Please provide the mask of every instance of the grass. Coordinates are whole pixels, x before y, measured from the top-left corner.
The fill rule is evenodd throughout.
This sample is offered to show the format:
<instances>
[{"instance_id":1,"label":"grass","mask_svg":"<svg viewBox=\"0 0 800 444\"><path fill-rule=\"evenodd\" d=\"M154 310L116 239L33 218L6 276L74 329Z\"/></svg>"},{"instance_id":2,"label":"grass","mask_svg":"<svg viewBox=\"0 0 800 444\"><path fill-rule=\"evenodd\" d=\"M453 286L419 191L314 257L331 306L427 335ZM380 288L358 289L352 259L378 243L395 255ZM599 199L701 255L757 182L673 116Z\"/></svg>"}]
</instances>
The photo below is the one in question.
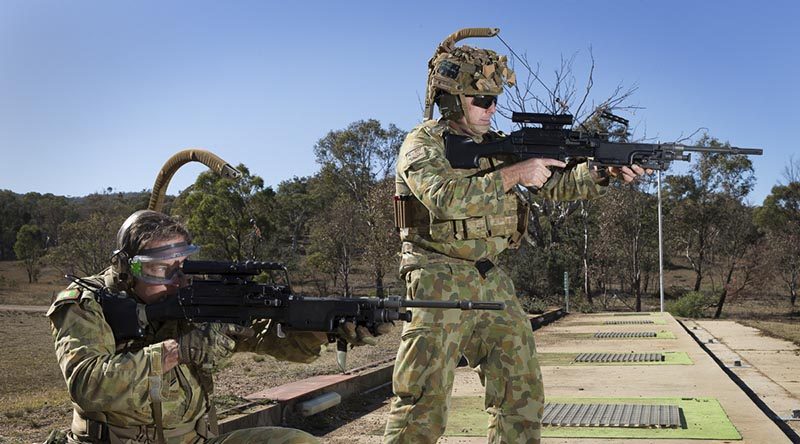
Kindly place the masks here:
<instances>
[{"instance_id":1,"label":"grass","mask_svg":"<svg viewBox=\"0 0 800 444\"><path fill-rule=\"evenodd\" d=\"M53 297L69 283L57 269L50 267L44 267L41 273L38 282L29 284L26 271L21 261L0 261L0 304L9 305L49 305Z\"/></svg>"},{"instance_id":2,"label":"grass","mask_svg":"<svg viewBox=\"0 0 800 444\"><path fill-rule=\"evenodd\" d=\"M800 346L800 327L798 324L799 320L791 321L779 321L757 320L742 319L737 322L758 329L765 335L771 337L790 341L799 346Z\"/></svg>"},{"instance_id":3,"label":"grass","mask_svg":"<svg viewBox=\"0 0 800 444\"><path fill-rule=\"evenodd\" d=\"M578 363L574 362L579 353L538 353L538 359L541 366L565 366L569 365L586 366L612 366L651 365L689 365L694 364L685 352L658 352L664 354L665 360L660 362L630 362L608 363ZM588 350L587 353L602 353L602 351ZM646 351L636 351L636 353L650 353Z\"/></svg>"}]
</instances>

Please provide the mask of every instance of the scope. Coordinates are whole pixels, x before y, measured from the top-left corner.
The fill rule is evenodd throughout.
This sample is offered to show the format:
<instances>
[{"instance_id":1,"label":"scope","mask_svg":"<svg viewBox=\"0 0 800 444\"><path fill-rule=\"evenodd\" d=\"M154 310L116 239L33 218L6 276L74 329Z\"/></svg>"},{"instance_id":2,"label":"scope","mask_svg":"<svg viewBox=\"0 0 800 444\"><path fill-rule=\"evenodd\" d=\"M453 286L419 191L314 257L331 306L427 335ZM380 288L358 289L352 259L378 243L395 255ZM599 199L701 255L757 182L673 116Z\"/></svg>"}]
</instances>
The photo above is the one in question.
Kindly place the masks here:
<instances>
[{"instance_id":1,"label":"scope","mask_svg":"<svg viewBox=\"0 0 800 444\"><path fill-rule=\"evenodd\" d=\"M561 126L573 125L573 116L570 114L554 114L536 113L514 112L512 114L512 122L517 123L531 123L540 124L543 126L552 126L554 125Z\"/></svg>"}]
</instances>

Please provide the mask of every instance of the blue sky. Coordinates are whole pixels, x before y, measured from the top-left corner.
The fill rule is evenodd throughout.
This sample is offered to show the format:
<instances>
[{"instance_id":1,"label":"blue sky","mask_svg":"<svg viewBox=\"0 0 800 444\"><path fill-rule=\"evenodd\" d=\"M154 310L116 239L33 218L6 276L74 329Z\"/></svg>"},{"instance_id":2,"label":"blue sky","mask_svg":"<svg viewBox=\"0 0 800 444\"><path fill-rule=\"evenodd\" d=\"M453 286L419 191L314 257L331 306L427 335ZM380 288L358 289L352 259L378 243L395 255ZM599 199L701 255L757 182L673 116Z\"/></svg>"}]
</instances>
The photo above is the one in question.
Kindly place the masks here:
<instances>
[{"instance_id":1,"label":"blue sky","mask_svg":"<svg viewBox=\"0 0 800 444\"><path fill-rule=\"evenodd\" d=\"M582 89L591 46L595 61L593 97L600 101L619 84L639 87L629 103L644 108L629 117L638 135L669 142L705 126L711 135L738 146L764 148L765 154L754 161L758 183L750 201L758 205L778 181L796 148L800 69L800 7L798 2L770 2L766 5L738 1L492 2L386 2L140 1L134 2L3 0L0 4L0 189L80 196L110 187L123 192L150 188L161 165L172 153L187 147L208 148L233 164L244 163L269 184L317 172L312 146L330 130L345 128L350 122L371 118L409 130L421 120L420 99L424 94L427 61L442 38L461 27L500 27L503 40L541 66L544 80L550 82L561 57L575 56L576 81ZM169 188L171 195L191 184L204 166L182 167ZM498 39L473 39L461 42L508 52Z\"/></svg>"}]
</instances>

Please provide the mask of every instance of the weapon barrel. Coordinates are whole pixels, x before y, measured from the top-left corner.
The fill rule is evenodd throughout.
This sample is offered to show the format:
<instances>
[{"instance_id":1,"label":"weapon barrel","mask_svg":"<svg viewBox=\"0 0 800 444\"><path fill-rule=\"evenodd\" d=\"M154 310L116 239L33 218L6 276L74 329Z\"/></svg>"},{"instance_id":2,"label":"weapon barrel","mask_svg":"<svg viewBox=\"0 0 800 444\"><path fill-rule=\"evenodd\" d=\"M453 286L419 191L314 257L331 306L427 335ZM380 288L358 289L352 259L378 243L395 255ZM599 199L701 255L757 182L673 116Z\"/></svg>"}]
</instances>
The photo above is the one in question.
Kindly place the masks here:
<instances>
[{"instance_id":1,"label":"weapon barrel","mask_svg":"<svg viewBox=\"0 0 800 444\"><path fill-rule=\"evenodd\" d=\"M715 153L737 154L750 155L763 155L763 149L755 148L724 147L712 147L690 146L686 146L682 148L686 151L698 152Z\"/></svg>"},{"instance_id":2,"label":"weapon barrel","mask_svg":"<svg viewBox=\"0 0 800 444\"><path fill-rule=\"evenodd\" d=\"M427 301L405 300L399 300L399 306L404 307L433 308L455 309L468 310L505 310L505 303L501 302L466 301L462 300L452 301Z\"/></svg>"}]
</instances>

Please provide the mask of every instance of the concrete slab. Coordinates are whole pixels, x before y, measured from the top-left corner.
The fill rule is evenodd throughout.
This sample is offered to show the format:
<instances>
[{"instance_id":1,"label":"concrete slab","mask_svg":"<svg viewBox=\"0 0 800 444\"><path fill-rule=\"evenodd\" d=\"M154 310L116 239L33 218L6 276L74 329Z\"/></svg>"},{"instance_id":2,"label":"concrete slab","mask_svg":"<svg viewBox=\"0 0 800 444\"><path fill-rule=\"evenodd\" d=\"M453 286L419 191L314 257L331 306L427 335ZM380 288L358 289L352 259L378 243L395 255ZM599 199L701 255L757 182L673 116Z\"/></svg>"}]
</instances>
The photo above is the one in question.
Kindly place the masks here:
<instances>
[{"instance_id":1,"label":"concrete slab","mask_svg":"<svg viewBox=\"0 0 800 444\"><path fill-rule=\"evenodd\" d=\"M715 338L717 342L705 345L740 378L745 384L753 390L768 407L780 417L789 419L793 410L800 409L800 347L791 342L764 336L757 329L739 324L733 321L703 321L686 321L693 333L704 338ZM787 421L788 426L800 433L800 421ZM742 367L737 367L732 364L736 359L742 363Z\"/></svg>"},{"instance_id":2,"label":"concrete slab","mask_svg":"<svg viewBox=\"0 0 800 444\"><path fill-rule=\"evenodd\" d=\"M547 398L667 398L684 397L716 399L743 438L743 443L790 443L789 439L750 399L694 340L674 318L667 313L658 315L665 323L657 328L672 332L677 339L646 342L647 352L669 351L684 352L691 358L693 365L638 365L616 366L591 365L571 366L558 365L542 367ZM543 353L567 353L590 352L594 346L603 351L626 352L643 350L642 341L633 339L593 341L574 338L575 333L592 333L606 328L610 331L645 331L654 329L652 325L600 325L601 321L614 319L613 314L598 314L588 315L572 314L561 320L539 330L535 334L539 351ZM468 368L457 369L453 397L482 396L483 389L475 372ZM544 438L544 443L632 443L655 442L661 444L687 442L679 439L657 439ZM382 438L378 434L369 436L363 434L354 437L346 425L324 437L324 442L337 443L380 443ZM377 430L381 430L388 407L384 406L358 419L366 429L372 423ZM485 437L444 437L438 443L485 443ZM731 352L731 356L744 357L745 352L752 353L751 359L758 360L760 350ZM793 388L790 372L785 371L786 385ZM692 443L720 443L720 440L691 440ZM776 352L792 354L780 348L779 344L772 344Z\"/></svg>"}]
</instances>

